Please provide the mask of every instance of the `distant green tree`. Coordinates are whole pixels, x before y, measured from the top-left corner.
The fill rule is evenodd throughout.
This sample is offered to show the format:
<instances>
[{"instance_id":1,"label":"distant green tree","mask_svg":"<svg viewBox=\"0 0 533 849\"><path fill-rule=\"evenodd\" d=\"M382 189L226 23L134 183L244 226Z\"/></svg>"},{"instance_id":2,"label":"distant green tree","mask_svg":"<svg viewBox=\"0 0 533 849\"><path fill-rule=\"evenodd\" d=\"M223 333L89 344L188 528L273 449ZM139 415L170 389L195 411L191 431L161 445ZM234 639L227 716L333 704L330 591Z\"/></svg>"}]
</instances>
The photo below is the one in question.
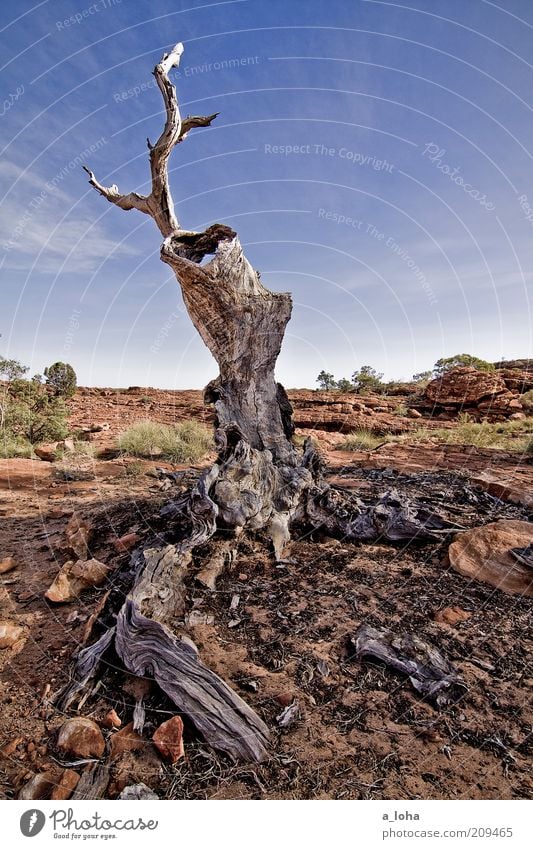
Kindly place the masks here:
<instances>
[{"instance_id":1,"label":"distant green tree","mask_svg":"<svg viewBox=\"0 0 533 849\"><path fill-rule=\"evenodd\" d=\"M348 378L342 378L337 381L336 385L336 389L341 392L345 393L346 392L354 392L354 385Z\"/></svg>"},{"instance_id":2,"label":"distant green tree","mask_svg":"<svg viewBox=\"0 0 533 849\"><path fill-rule=\"evenodd\" d=\"M413 374L412 379L413 383L425 383L431 380L433 375L432 370L428 370Z\"/></svg>"},{"instance_id":3,"label":"distant green tree","mask_svg":"<svg viewBox=\"0 0 533 849\"><path fill-rule=\"evenodd\" d=\"M0 374L5 380L9 381L21 378L29 371L28 367L22 365L19 361L12 359L7 359L0 355Z\"/></svg>"},{"instance_id":4,"label":"distant green tree","mask_svg":"<svg viewBox=\"0 0 533 849\"><path fill-rule=\"evenodd\" d=\"M457 354L447 358L441 358L435 364L433 371L435 377L439 377L452 369L464 366L472 367L480 371L490 372L495 370L493 364L474 355L464 354Z\"/></svg>"},{"instance_id":5,"label":"distant green tree","mask_svg":"<svg viewBox=\"0 0 533 849\"><path fill-rule=\"evenodd\" d=\"M323 390L329 391L336 388L337 385L333 375L322 370L315 381L319 384L319 388Z\"/></svg>"},{"instance_id":6,"label":"distant green tree","mask_svg":"<svg viewBox=\"0 0 533 849\"><path fill-rule=\"evenodd\" d=\"M44 370L47 386L51 388L55 396L61 397L66 399L70 398L75 394L77 383L77 379L75 371L70 364L58 361Z\"/></svg>"},{"instance_id":7,"label":"distant green tree","mask_svg":"<svg viewBox=\"0 0 533 849\"><path fill-rule=\"evenodd\" d=\"M383 374L378 372L372 367L368 365L363 365L360 369L355 371L352 376L353 385L356 391L362 394L372 392L379 393L384 391L384 385L382 382Z\"/></svg>"}]
</instances>

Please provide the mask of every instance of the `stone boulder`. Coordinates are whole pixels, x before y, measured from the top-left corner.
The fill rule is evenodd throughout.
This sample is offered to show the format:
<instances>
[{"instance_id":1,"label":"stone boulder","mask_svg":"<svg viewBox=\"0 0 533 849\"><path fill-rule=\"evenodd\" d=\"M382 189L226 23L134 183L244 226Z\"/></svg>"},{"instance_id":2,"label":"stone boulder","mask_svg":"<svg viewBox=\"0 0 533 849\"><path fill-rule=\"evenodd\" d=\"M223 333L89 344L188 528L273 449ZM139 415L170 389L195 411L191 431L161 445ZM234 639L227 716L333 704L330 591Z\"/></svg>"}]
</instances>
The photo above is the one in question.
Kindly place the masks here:
<instances>
[{"instance_id":1,"label":"stone boulder","mask_svg":"<svg viewBox=\"0 0 533 849\"><path fill-rule=\"evenodd\" d=\"M58 441L51 443L43 444L33 449L36 456L43 461L48 462L54 462L57 458Z\"/></svg>"},{"instance_id":2,"label":"stone boulder","mask_svg":"<svg viewBox=\"0 0 533 849\"><path fill-rule=\"evenodd\" d=\"M87 520L80 517L77 513L73 513L66 526L64 534L65 540L65 547L78 558L83 560L87 559L89 543L93 530L92 524Z\"/></svg>"},{"instance_id":3,"label":"stone boulder","mask_svg":"<svg viewBox=\"0 0 533 849\"><path fill-rule=\"evenodd\" d=\"M25 638L26 633L23 627L13 622L1 620L0 623L0 649L11 648L21 640Z\"/></svg>"},{"instance_id":4,"label":"stone boulder","mask_svg":"<svg viewBox=\"0 0 533 849\"><path fill-rule=\"evenodd\" d=\"M70 756L82 758L101 758L105 750L105 742L101 730L94 721L86 717L75 717L65 721L59 731L56 745L58 750Z\"/></svg>"},{"instance_id":5,"label":"stone boulder","mask_svg":"<svg viewBox=\"0 0 533 849\"><path fill-rule=\"evenodd\" d=\"M45 593L46 600L56 603L64 603L77 600L80 593L84 590L102 585L112 568L95 559L89 560L68 561L62 567L51 585Z\"/></svg>"},{"instance_id":6,"label":"stone boulder","mask_svg":"<svg viewBox=\"0 0 533 849\"><path fill-rule=\"evenodd\" d=\"M37 773L23 786L18 795L18 799L28 801L49 799L56 784L57 777L55 773L50 771Z\"/></svg>"},{"instance_id":7,"label":"stone boulder","mask_svg":"<svg viewBox=\"0 0 533 849\"><path fill-rule=\"evenodd\" d=\"M17 563L14 557L10 555L11 556L4 557L0 562L0 574L4 574L9 572L13 570L17 567Z\"/></svg>"},{"instance_id":8,"label":"stone boulder","mask_svg":"<svg viewBox=\"0 0 533 849\"><path fill-rule=\"evenodd\" d=\"M509 390L520 395L532 389L533 389L533 363L530 370L525 370L510 368L498 369L498 373Z\"/></svg>"},{"instance_id":9,"label":"stone boulder","mask_svg":"<svg viewBox=\"0 0 533 849\"><path fill-rule=\"evenodd\" d=\"M474 528L457 535L449 547L448 554L451 566L457 571L468 578L485 582L505 592L533 597L533 570L516 559L512 553L513 549L524 549L533 543L533 523L516 520L501 520L478 528Z\"/></svg>"},{"instance_id":10,"label":"stone boulder","mask_svg":"<svg viewBox=\"0 0 533 849\"><path fill-rule=\"evenodd\" d=\"M424 408L439 412L443 409L448 412L458 413L463 410L482 414L487 417L502 418L522 410L520 402L514 393L509 390L499 372L483 372L470 367L461 367L451 370L428 384L423 393L422 404Z\"/></svg>"},{"instance_id":11,"label":"stone boulder","mask_svg":"<svg viewBox=\"0 0 533 849\"><path fill-rule=\"evenodd\" d=\"M481 401L507 392L504 381L497 372L485 372L469 367L460 367L449 371L440 377L429 382L424 391L423 396L424 400L442 406L452 405L457 406L475 406Z\"/></svg>"}]
</instances>

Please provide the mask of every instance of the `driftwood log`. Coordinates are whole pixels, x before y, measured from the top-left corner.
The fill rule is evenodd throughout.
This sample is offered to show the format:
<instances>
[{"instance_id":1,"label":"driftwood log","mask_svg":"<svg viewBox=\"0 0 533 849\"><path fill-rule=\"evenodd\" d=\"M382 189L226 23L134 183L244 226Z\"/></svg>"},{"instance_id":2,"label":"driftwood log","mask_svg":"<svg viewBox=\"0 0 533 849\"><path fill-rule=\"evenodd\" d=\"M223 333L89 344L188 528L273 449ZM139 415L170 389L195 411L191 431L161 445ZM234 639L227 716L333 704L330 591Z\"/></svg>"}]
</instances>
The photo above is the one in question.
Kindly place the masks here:
<instances>
[{"instance_id":1,"label":"driftwood log","mask_svg":"<svg viewBox=\"0 0 533 849\"><path fill-rule=\"evenodd\" d=\"M173 149L194 129L208 127L217 115L182 117L170 72L178 66L184 47L179 43L158 63L153 72L167 111L164 129L155 144L148 142L151 177L151 194L121 194L116 186L104 187L88 167L89 182L105 199L125 210L135 209L152 217L162 236L161 259L174 270L189 316L219 366L219 376L205 388L205 401L214 405L217 460L186 498L174 506L187 516L190 531L178 545L144 551L135 583L116 619L116 627L80 653L73 680L62 698L65 707L96 673L101 656L112 643L128 672L153 677L182 713L188 716L210 744L237 759L261 761L267 754L268 730L263 722L224 682L202 664L192 646L178 635L184 615L183 579L197 549L223 528L226 542L229 535L261 530L271 541L275 557L281 559L295 523L316 527L348 540L404 539L431 534L443 524L393 494L371 507L328 487L321 479L321 462L309 439L302 450L292 445L292 409L284 388L275 380L275 366L292 308L291 294L268 291L244 254L236 232L224 224L214 224L201 233L183 229L176 216L168 178L168 160Z\"/></svg>"},{"instance_id":2,"label":"driftwood log","mask_svg":"<svg viewBox=\"0 0 533 849\"><path fill-rule=\"evenodd\" d=\"M392 668L408 676L413 688L424 697L435 702L439 707L459 701L466 693L466 685L453 665L437 648L411 634L396 634L386 628L375 628L366 624L360 627L351 642L355 647L357 657L362 659L370 657L381 661Z\"/></svg>"}]
</instances>

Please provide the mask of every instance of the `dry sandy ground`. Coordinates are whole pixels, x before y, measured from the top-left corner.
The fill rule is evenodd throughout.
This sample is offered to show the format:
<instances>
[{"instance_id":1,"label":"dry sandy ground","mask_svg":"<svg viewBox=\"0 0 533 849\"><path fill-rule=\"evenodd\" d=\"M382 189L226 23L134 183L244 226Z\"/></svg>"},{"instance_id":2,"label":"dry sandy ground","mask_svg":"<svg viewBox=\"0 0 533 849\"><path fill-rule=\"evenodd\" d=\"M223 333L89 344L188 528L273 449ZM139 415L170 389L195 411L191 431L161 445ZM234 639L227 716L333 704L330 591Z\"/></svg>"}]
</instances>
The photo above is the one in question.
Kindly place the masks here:
<instances>
[{"instance_id":1,"label":"dry sandy ground","mask_svg":"<svg viewBox=\"0 0 533 849\"><path fill-rule=\"evenodd\" d=\"M294 541L286 565L275 567L262 538L241 540L236 567L220 578L214 594L194 582L194 569L188 587L191 605L215 618L213 623L190 628L203 660L231 684L261 715L272 730L272 758L263 765L234 765L207 748L186 723L185 757L173 767L161 763L150 741L151 731L174 711L155 689L148 697L146 741L141 752L127 754L113 764L107 796L114 797L125 784L142 780L162 798L523 798L531 796L532 671L531 666L531 601L465 579L447 566L445 543L406 546L345 544L317 534ZM1 515L0 558L13 553L19 566L2 577L1 618L13 618L27 626L30 635L19 652L1 651L0 738L0 780L3 797L14 798L34 772L59 767L54 735L64 717L43 698L67 682L71 655L84 642L88 622L107 589L88 590L75 602L54 606L42 596L66 558L62 533L72 512L91 520L96 530L90 554L119 569L128 562L128 555L114 552L113 538L135 530L143 539L162 529L157 510L198 473L193 470L166 493L155 478L145 475L155 464L116 460L88 462L73 471L86 480L61 481L63 466L39 461L0 461ZM435 451L426 474L423 449L412 449L407 476L394 471L394 460L332 453L335 481L357 488L363 497L372 497L395 485L421 493L469 527L498 518L528 518L528 507L497 501L471 486L462 472L479 472L479 462L465 454L461 472L434 470ZM469 688L461 702L440 709L419 698L405 677L377 663L356 661L350 639L362 622L412 632L437 646L457 667ZM113 706L125 724L132 718L133 702L123 689L124 675L112 665L104 673L100 690L81 708L81 714L99 719ZM519 467L513 458L492 463L500 475L517 475L522 486L531 485L531 467ZM456 605L470 615L453 626L434 621L437 611ZM275 719L295 699L299 702L300 718L284 731ZM399 448L397 468L407 469ZM199 553L198 568L207 550Z\"/></svg>"}]
</instances>

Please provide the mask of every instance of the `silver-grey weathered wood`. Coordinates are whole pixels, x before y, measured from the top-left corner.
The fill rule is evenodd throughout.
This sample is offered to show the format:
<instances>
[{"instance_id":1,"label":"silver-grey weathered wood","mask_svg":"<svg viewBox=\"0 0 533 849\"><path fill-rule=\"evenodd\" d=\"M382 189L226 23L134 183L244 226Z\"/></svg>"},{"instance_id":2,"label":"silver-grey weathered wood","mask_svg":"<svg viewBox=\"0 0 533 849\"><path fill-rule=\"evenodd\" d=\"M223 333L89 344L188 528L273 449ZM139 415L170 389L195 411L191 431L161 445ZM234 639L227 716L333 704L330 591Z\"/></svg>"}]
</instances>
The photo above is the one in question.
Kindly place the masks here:
<instances>
[{"instance_id":1,"label":"silver-grey weathered wood","mask_svg":"<svg viewBox=\"0 0 533 849\"><path fill-rule=\"evenodd\" d=\"M292 307L291 294L268 291L244 254L237 233L225 224L214 224L201 233L183 229L176 216L168 176L168 161L174 147L196 128L209 127L217 115L181 117L176 91L169 75L179 64L184 46L179 43L158 63L153 72L164 102L166 118L163 130L155 144L148 143L151 178L151 194L121 194L116 186L104 187L86 166L90 184L110 202L125 210L135 209L152 217L164 240L160 258L174 270L189 316L219 366L219 376L207 386L204 397L216 409L215 438L219 458L176 510L186 510L192 531L179 545L144 551L144 565L116 621L115 648L129 672L153 677L181 711L189 717L209 743L236 758L260 761L266 756L269 732L262 720L178 638L176 623L182 619L187 602L183 581L197 547L213 537L221 523L228 533L263 530L270 538L276 558L281 559L295 520L351 539L380 537L397 540L427 532L426 522L419 512L390 502L366 508L321 483L321 462L310 440L302 451L292 446L292 409L283 387L276 382L274 369ZM80 654L80 683L88 681L109 641L104 639ZM68 695L80 688L74 682Z\"/></svg>"}]
</instances>

